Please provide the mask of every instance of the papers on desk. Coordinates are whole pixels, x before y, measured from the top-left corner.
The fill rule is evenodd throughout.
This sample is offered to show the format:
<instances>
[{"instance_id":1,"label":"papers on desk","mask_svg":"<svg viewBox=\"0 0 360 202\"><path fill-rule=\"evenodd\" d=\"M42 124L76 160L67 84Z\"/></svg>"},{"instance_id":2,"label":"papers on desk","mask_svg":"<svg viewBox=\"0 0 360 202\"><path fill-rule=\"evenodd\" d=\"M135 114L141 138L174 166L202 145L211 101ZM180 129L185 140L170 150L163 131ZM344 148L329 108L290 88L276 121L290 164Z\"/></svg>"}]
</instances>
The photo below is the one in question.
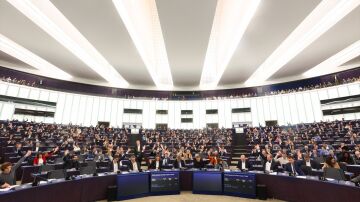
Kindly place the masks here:
<instances>
[{"instance_id":1,"label":"papers on desk","mask_svg":"<svg viewBox=\"0 0 360 202\"><path fill-rule=\"evenodd\" d=\"M3 192L8 191L14 188L20 186L18 185L13 185L7 188L0 189L0 192Z\"/></svg>"},{"instance_id":2,"label":"papers on desk","mask_svg":"<svg viewBox=\"0 0 360 202\"><path fill-rule=\"evenodd\" d=\"M271 172L268 174L273 175L277 175L277 172Z\"/></svg>"},{"instance_id":3,"label":"papers on desk","mask_svg":"<svg viewBox=\"0 0 360 202\"><path fill-rule=\"evenodd\" d=\"M306 179L308 177L304 176L296 176L296 178Z\"/></svg>"},{"instance_id":4,"label":"papers on desk","mask_svg":"<svg viewBox=\"0 0 360 202\"><path fill-rule=\"evenodd\" d=\"M45 181L39 181L39 185L47 184L49 182Z\"/></svg>"}]
</instances>

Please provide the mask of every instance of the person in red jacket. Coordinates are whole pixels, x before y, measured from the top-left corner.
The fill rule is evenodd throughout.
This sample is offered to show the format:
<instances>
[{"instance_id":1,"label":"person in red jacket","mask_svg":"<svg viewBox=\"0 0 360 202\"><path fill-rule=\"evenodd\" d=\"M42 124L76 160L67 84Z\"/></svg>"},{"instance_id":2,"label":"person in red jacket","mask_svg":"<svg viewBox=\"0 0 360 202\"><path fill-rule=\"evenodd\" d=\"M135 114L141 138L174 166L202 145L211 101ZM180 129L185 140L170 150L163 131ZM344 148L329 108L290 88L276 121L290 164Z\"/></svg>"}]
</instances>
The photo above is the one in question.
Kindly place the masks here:
<instances>
[{"instance_id":1,"label":"person in red jacket","mask_svg":"<svg viewBox=\"0 0 360 202\"><path fill-rule=\"evenodd\" d=\"M57 147L52 150L53 151L42 153L39 152L36 156L33 161L33 165L42 165L46 164L46 162L47 158L52 156L53 154L57 152L59 148Z\"/></svg>"}]
</instances>

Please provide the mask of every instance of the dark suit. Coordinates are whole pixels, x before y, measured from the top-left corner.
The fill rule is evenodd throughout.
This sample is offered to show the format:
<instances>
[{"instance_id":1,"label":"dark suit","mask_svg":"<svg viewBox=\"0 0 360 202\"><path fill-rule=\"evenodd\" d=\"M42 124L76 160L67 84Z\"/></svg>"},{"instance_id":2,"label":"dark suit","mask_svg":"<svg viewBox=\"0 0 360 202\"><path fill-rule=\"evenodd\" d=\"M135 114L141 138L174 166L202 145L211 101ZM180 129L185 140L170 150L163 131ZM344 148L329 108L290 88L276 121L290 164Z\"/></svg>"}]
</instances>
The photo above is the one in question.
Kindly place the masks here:
<instances>
[{"instance_id":1,"label":"dark suit","mask_svg":"<svg viewBox=\"0 0 360 202\"><path fill-rule=\"evenodd\" d=\"M278 164L276 161L272 160L271 163L270 170L274 171L274 172L278 171L279 162ZM266 163L269 161L265 161L263 164L263 168L265 172L266 170Z\"/></svg>"},{"instance_id":2,"label":"dark suit","mask_svg":"<svg viewBox=\"0 0 360 202\"><path fill-rule=\"evenodd\" d=\"M171 165L171 161L169 157L165 158L164 158L161 163L162 163L163 166L166 166Z\"/></svg>"},{"instance_id":3,"label":"dark suit","mask_svg":"<svg viewBox=\"0 0 360 202\"><path fill-rule=\"evenodd\" d=\"M149 169L156 169L156 160L153 160L149 166ZM162 164L161 159L159 162L158 169L161 170L162 168Z\"/></svg>"},{"instance_id":4,"label":"dark suit","mask_svg":"<svg viewBox=\"0 0 360 202\"><path fill-rule=\"evenodd\" d=\"M141 142L139 148L138 145L135 145L134 152L135 157L136 155L137 161L141 162L142 160L142 155L143 157L142 150L143 144L142 146Z\"/></svg>"},{"instance_id":5,"label":"dark suit","mask_svg":"<svg viewBox=\"0 0 360 202\"><path fill-rule=\"evenodd\" d=\"M185 168L185 164L184 160L181 160L180 162L177 160L175 160L174 164L174 168L179 169L181 164L181 168Z\"/></svg>"},{"instance_id":6,"label":"dark suit","mask_svg":"<svg viewBox=\"0 0 360 202\"><path fill-rule=\"evenodd\" d=\"M294 163L292 167L291 164L292 163L287 163L286 165L285 163L284 170L290 173L295 173L296 171L296 175L304 175L304 172Z\"/></svg>"},{"instance_id":7,"label":"dark suit","mask_svg":"<svg viewBox=\"0 0 360 202\"><path fill-rule=\"evenodd\" d=\"M199 169L206 167L205 166L204 162L202 161L204 160L200 160L199 162L195 160L193 162L193 167Z\"/></svg>"},{"instance_id":8,"label":"dark suit","mask_svg":"<svg viewBox=\"0 0 360 202\"><path fill-rule=\"evenodd\" d=\"M314 160L310 160L310 164L312 169L319 169L320 168L320 164L319 164L315 161ZM299 167L304 166L306 166L306 162L307 161L303 160L298 162L301 162L299 163Z\"/></svg>"},{"instance_id":9,"label":"dark suit","mask_svg":"<svg viewBox=\"0 0 360 202\"><path fill-rule=\"evenodd\" d=\"M23 153L22 148L17 149L19 148L15 148L14 151L15 154L16 152L17 156L23 156L24 155L24 151Z\"/></svg>"},{"instance_id":10,"label":"dark suit","mask_svg":"<svg viewBox=\"0 0 360 202\"><path fill-rule=\"evenodd\" d=\"M114 170L114 164L115 163L111 162L109 164L109 169L112 173ZM117 163L118 167L118 171L120 171L120 162L118 161Z\"/></svg>"},{"instance_id":11,"label":"dark suit","mask_svg":"<svg viewBox=\"0 0 360 202\"><path fill-rule=\"evenodd\" d=\"M63 157L64 165L64 169L70 169L74 168L79 169L80 167L80 166L79 162L73 159L73 156L68 154L69 155L67 155Z\"/></svg>"},{"instance_id":12,"label":"dark suit","mask_svg":"<svg viewBox=\"0 0 360 202\"><path fill-rule=\"evenodd\" d=\"M134 155L138 157L140 155L142 155L142 149L143 145L141 143L139 148L138 149L138 145L135 145L134 151Z\"/></svg>"},{"instance_id":13,"label":"dark suit","mask_svg":"<svg viewBox=\"0 0 360 202\"><path fill-rule=\"evenodd\" d=\"M130 160L129 166L129 170L133 171L134 167L133 169L133 164ZM141 171L141 167L140 163L136 161L136 162L139 172Z\"/></svg>"},{"instance_id":14,"label":"dark suit","mask_svg":"<svg viewBox=\"0 0 360 202\"><path fill-rule=\"evenodd\" d=\"M245 162L245 168L248 170L252 169L251 168L251 166L248 160L245 160L244 164ZM243 163L240 159L240 161L238 161L237 168L241 170L244 170L242 169L243 165Z\"/></svg>"},{"instance_id":15,"label":"dark suit","mask_svg":"<svg viewBox=\"0 0 360 202\"><path fill-rule=\"evenodd\" d=\"M119 155L119 160L127 160L127 157L125 153L121 155Z\"/></svg>"}]
</instances>

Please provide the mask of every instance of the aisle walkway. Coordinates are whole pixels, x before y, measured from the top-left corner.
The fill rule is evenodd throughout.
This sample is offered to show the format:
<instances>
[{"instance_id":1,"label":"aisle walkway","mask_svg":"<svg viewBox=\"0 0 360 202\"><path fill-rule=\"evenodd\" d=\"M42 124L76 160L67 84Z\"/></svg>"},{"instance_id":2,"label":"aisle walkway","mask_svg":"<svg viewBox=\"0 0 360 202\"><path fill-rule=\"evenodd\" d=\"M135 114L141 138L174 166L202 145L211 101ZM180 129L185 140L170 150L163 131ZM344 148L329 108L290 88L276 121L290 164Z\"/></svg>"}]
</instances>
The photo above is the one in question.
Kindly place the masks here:
<instances>
[{"instance_id":1,"label":"aisle walkway","mask_svg":"<svg viewBox=\"0 0 360 202\"><path fill-rule=\"evenodd\" d=\"M193 193L188 191L184 191L179 195L155 196L151 196L142 198L127 200L125 201L128 202L148 202L152 201L161 202L221 202L260 202L264 200L250 199L237 197L218 195L209 195L191 194ZM268 200L266 201L277 202L282 202L279 200Z\"/></svg>"}]
</instances>

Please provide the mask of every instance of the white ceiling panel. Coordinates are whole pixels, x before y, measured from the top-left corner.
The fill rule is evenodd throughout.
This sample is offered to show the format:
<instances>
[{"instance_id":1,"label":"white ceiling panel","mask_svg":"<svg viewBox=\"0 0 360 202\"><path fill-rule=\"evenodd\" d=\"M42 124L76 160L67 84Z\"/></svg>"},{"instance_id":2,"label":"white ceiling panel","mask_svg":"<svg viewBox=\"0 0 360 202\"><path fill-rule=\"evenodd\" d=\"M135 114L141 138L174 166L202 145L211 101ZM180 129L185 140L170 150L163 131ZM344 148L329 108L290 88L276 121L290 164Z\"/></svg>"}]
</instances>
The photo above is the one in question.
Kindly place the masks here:
<instances>
[{"instance_id":1,"label":"white ceiling panel","mask_svg":"<svg viewBox=\"0 0 360 202\"><path fill-rule=\"evenodd\" d=\"M157 0L156 2L166 47L175 87L197 87L199 84L203 65L207 48L211 30L217 2L216 0Z\"/></svg>"},{"instance_id":2,"label":"white ceiling panel","mask_svg":"<svg viewBox=\"0 0 360 202\"><path fill-rule=\"evenodd\" d=\"M318 4L321 0L309 0L305 1L291 0L277 0L275 1L262 1L257 11L238 46L229 65L225 71L221 80L219 84L226 85L241 84L249 78L249 77L281 43Z\"/></svg>"}]
</instances>

